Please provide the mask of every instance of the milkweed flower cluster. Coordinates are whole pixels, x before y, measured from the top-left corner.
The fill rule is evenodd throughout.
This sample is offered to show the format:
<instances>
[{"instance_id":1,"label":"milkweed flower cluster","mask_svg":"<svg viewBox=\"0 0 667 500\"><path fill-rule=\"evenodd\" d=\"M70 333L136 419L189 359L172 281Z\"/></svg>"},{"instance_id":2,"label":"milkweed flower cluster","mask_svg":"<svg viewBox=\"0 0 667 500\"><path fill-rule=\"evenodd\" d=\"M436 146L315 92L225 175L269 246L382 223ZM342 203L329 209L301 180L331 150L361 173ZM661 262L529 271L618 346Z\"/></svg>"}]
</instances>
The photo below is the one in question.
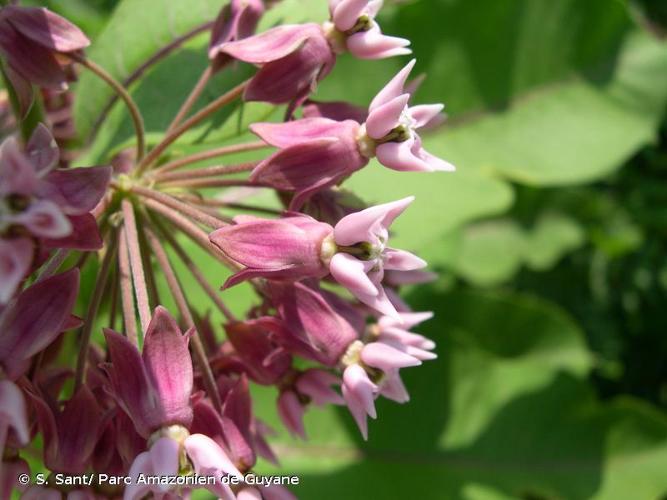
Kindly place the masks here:
<instances>
[{"instance_id":1,"label":"milkweed flower cluster","mask_svg":"<svg viewBox=\"0 0 667 500\"><path fill-rule=\"evenodd\" d=\"M283 25L255 34L262 16L271 5L260 0L230 0L210 27L209 65L160 140L147 152L140 111L126 90L83 52L90 42L78 28L47 9L10 6L0 9L0 46L5 84L11 90L15 130L0 145L0 444L0 499L19 489L24 498L186 498L199 486L224 499L290 499L295 495L281 485L250 485L243 480L261 459L279 463L270 443L273 432L254 412L251 385L275 387L277 415L290 435L308 438L304 417L311 406L346 405L365 440L369 435L368 417L377 418L375 400L381 396L402 404L410 399L400 371L435 358L433 341L411 330L431 317L431 312L415 312L397 295L401 285L423 283L434 278L418 255L392 245L391 225L415 201L413 196L368 206L344 188L344 180L376 159L380 165L401 172L451 172L455 167L425 150L417 130L438 125L443 105L411 104L415 83L407 81L416 61L409 61L364 109L343 101L326 103L311 99L318 83L334 70L336 59L344 53L363 59L380 59L409 54L409 41L384 34L377 21L381 0L329 0L329 19L320 24ZM72 152L62 150L58 141L72 136L69 83L84 69L102 78L126 105L135 126L136 144L99 166L69 168ZM168 149L180 136L224 107L257 100L287 107L284 123L253 123L248 129L261 139L174 158ZM23 452L40 435L43 465L52 474L98 473L130 478L122 484L19 485L17 475L29 471ZM191 110L212 75L224 70L236 77L246 62L257 67L253 75L196 112ZM249 281L256 296L255 305L240 318L226 306L227 288ZM186 270L225 319L219 326L191 302L182 271ZM207 272L189 255L184 238L205 250L211 265L227 268L230 275L225 283L211 282ZM207 483L141 483L140 476L174 477L210 476L218 479ZM253 205L248 194L258 190L274 190L282 209ZM251 153L254 161L201 167L200 161ZM76 361L63 366L61 351L76 344ZM26 114L58 108L57 119L42 114L40 124ZM86 293L79 289L83 274L88 277Z\"/></svg>"}]
</instances>

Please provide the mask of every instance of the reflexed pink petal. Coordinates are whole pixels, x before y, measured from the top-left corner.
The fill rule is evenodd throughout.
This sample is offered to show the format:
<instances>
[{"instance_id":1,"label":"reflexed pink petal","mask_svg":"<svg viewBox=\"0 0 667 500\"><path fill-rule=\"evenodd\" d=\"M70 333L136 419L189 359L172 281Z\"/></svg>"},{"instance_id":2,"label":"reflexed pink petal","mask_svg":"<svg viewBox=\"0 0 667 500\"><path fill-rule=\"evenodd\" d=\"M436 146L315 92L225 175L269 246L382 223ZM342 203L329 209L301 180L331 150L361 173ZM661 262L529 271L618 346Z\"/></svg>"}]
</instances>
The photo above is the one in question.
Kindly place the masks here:
<instances>
[{"instance_id":1,"label":"reflexed pink petal","mask_svg":"<svg viewBox=\"0 0 667 500\"><path fill-rule=\"evenodd\" d=\"M410 54L411 50L408 48L410 41L406 39L383 35L376 23L370 30L358 32L348 37L346 43L348 51L356 57L362 59L381 59Z\"/></svg>"},{"instance_id":2,"label":"reflexed pink petal","mask_svg":"<svg viewBox=\"0 0 667 500\"><path fill-rule=\"evenodd\" d=\"M366 345L361 352L361 359L368 365L380 369L384 371L394 369L420 365L421 361L406 353L380 342L373 342Z\"/></svg>"},{"instance_id":3,"label":"reflexed pink petal","mask_svg":"<svg viewBox=\"0 0 667 500\"><path fill-rule=\"evenodd\" d=\"M385 228L388 228L392 223L414 200L414 195L403 199L371 207L348 215L339 221L336 225L334 231L335 240L337 244L347 246L372 239L370 232L378 222Z\"/></svg>"},{"instance_id":4,"label":"reflexed pink petal","mask_svg":"<svg viewBox=\"0 0 667 500\"><path fill-rule=\"evenodd\" d=\"M57 239L46 238L42 239L43 246L47 248L63 248L87 251L94 251L103 248L103 243L95 217L89 213L83 215L67 217L72 227L71 234L63 238L55 238Z\"/></svg>"},{"instance_id":5,"label":"reflexed pink petal","mask_svg":"<svg viewBox=\"0 0 667 500\"><path fill-rule=\"evenodd\" d=\"M24 78L39 86L55 90L65 90L67 86L67 76L55 56L52 50L48 49L18 33L16 29L7 23L3 23L0 27L0 50L5 56L10 66Z\"/></svg>"},{"instance_id":6,"label":"reflexed pink petal","mask_svg":"<svg viewBox=\"0 0 667 500\"><path fill-rule=\"evenodd\" d=\"M68 215L80 215L92 211L105 193L111 177L112 169L107 166L64 169L56 169L49 173L40 184L38 191L39 195L54 202Z\"/></svg>"},{"instance_id":7,"label":"reflexed pink petal","mask_svg":"<svg viewBox=\"0 0 667 500\"><path fill-rule=\"evenodd\" d=\"M104 332L112 364L109 375L114 393L119 398L119 402L134 423L138 433L146 437L162 423L159 418L161 409L157 395L150 383L142 358L134 345L126 337L106 328Z\"/></svg>"},{"instance_id":8,"label":"reflexed pink petal","mask_svg":"<svg viewBox=\"0 0 667 500\"><path fill-rule=\"evenodd\" d=\"M40 200L31 204L27 210L11 217L13 222L24 226L33 234L39 237L55 239L56 238L63 238L71 234L72 230L72 226L69 220L55 203L45 200Z\"/></svg>"},{"instance_id":9,"label":"reflexed pink petal","mask_svg":"<svg viewBox=\"0 0 667 500\"><path fill-rule=\"evenodd\" d=\"M371 138L380 139L386 135L394 128L398 126L401 116L405 109L410 98L410 94L403 94L379 106L369 113L366 123L366 132Z\"/></svg>"},{"instance_id":10,"label":"reflexed pink petal","mask_svg":"<svg viewBox=\"0 0 667 500\"><path fill-rule=\"evenodd\" d=\"M28 424L28 419L24 397L19 388L12 382L8 380L0 380L0 426L6 425L13 430L20 445L24 446L28 444L30 440L30 434ZM4 449L5 442L1 442L0 445Z\"/></svg>"},{"instance_id":11,"label":"reflexed pink petal","mask_svg":"<svg viewBox=\"0 0 667 500\"><path fill-rule=\"evenodd\" d=\"M440 114L444 108L444 104L434 104L430 105L419 105L410 107L408 111L410 115L415 122L414 128L421 128L430 122Z\"/></svg>"},{"instance_id":12,"label":"reflexed pink petal","mask_svg":"<svg viewBox=\"0 0 667 500\"><path fill-rule=\"evenodd\" d=\"M223 227L211 233L210 240L232 259L252 269L277 270L295 267L297 271L314 276L326 273L320 258L320 249L322 240L332 230L329 225L317 222L304 216L300 216L277 220L261 219ZM297 224L304 219L309 219L306 225Z\"/></svg>"},{"instance_id":13,"label":"reflexed pink petal","mask_svg":"<svg viewBox=\"0 0 667 500\"><path fill-rule=\"evenodd\" d=\"M84 473L102 431L102 410L88 387L83 385L71 399L66 402L61 414L57 415L56 419L58 427L58 456L54 457L59 465L58 469L77 474Z\"/></svg>"},{"instance_id":14,"label":"reflexed pink petal","mask_svg":"<svg viewBox=\"0 0 667 500\"><path fill-rule=\"evenodd\" d=\"M44 488L40 486L30 486L21 496L21 500L62 500L62 493L58 490L48 488Z\"/></svg>"},{"instance_id":15,"label":"reflexed pink petal","mask_svg":"<svg viewBox=\"0 0 667 500\"><path fill-rule=\"evenodd\" d=\"M353 134L339 139L329 138L317 139L295 145L278 151L258 165L251 175L251 180L287 191L303 192L315 187L321 190L366 165L368 160L360 155Z\"/></svg>"},{"instance_id":16,"label":"reflexed pink petal","mask_svg":"<svg viewBox=\"0 0 667 500\"><path fill-rule=\"evenodd\" d=\"M262 496L264 500L297 500L297 497L292 493L285 487L281 485L273 484L271 485L262 487Z\"/></svg>"},{"instance_id":17,"label":"reflexed pink petal","mask_svg":"<svg viewBox=\"0 0 667 500\"><path fill-rule=\"evenodd\" d=\"M0 360L10 378L14 378L22 374L17 370L23 367L23 362L53 342L70 316L79 289L79 276L78 269L73 269L64 273L59 274L33 285L24 291L12 302L7 306L0 318Z\"/></svg>"},{"instance_id":18,"label":"reflexed pink petal","mask_svg":"<svg viewBox=\"0 0 667 500\"><path fill-rule=\"evenodd\" d=\"M24 238L10 240L0 239L0 275L3 279L0 283L0 304L4 304L8 302L14 294L17 288L30 269L33 259L33 244L29 239Z\"/></svg>"},{"instance_id":19,"label":"reflexed pink petal","mask_svg":"<svg viewBox=\"0 0 667 500\"><path fill-rule=\"evenodd\" d=\"M339 31L347 31L354 27L358 19L364 12L368 4L368 0L341 0L333 10L332 20Z\"/></svg>"},{"instance_id":20,"label":"reflexed pink petal","mask_svg":"<svg viewBox=\"0 0 667 500\"><path fill-rule=\"evenodd\" d=\"M327 371L319 369L308 369L298 377L295 384L298 391L302 394L309 396L314 404L319 406L327 404L331 404L340 405L344 404L344 400L337 392L332 389L331 385L340 385L341 381L338 377Z\"/></svg>"},{"instance_id":21,"label":"reflexed pink petal","mask_svg":"<svg viewBox=\"0 0 667 500\"><path fill-rule=\"evenodd\" d=\"M406 353L421 361L425 361L437 359L437 354L428 350L423 349L416 346L409 345L405 347Z\"/></svg>"},{"instance_id":22,"label":"reflexed pink petal","mask_svg":"<svg viewBox=\"0 0 667 500\"><path fill-rule=\"evenodd\" d=\"M10 65L6 65L4 69L5 73L10 84L16 94L19 106L20 118L22 119L26 117L32 106L34 99L34 92L32 84L28 80L13 69Z\"/></svg>"},{"instance_id":23,"label":"reflexed pink petal","mask_svg":"<svg viewBox=\"0 0 667 500\"><path fill-rule=\"evenodd\" d=\"M336 281L356 295L361 294L376 296L379 293L375 284L368 278L367 273L374 264L372 261L362 261L346 253L338 253L331 258L330 271Z\"/></svg>"},{"instance_id":24,"label":"reflexed pink petal","mask_svg":"<svg viewBox=\"0 0 667 500\"><path fill-rule=\"evenodd\" d=\"M232 0L228 5L222 9L211 31L211 36L209 48L209 58L214 59L220 51L221 46L225 43L246 38L252 35L260 18L264 12L264 6L262 0Z\"/></svg>"},{"instance_id":25,"label":"reflexed pink petal","mask_svg":"<svg viewBox=\"0 0 667 500\"><path fill-rule=\"evenodd\" d=\"M437 273L426 271L417 270L409 271L403 271L387 270L385 274L385 282L390 286L397 286L413 284L419 284L432 282L436 280L438 276Z\"/></svg>"},{"instance_id":26,"label":"reflexed pink petal","mask_svg":"<svg viewBox=\"0 0 667 500\"><path fill-rule=\"evenodd\" d=\"M46 173L57 165L60 155L58 146L53 137L49 129L43 124L39 123L32 134L26 146L26 156L32 164L35 171L41 174Z\"/></svg>"},{"instance_id":27,"label":"reflexed pink petal","mask_svg":"<svg viewBox=\"0 0 667 500\"><path fill-rule=\"evenodd\" d=\"M369 107L370 111L371 111L388 102L402 94L405 93L403 89L410 73L417 60L413 59L396 75L390 81L373 99Z\"/></svg>"},{"instance_id":28,"label":"reflexed pink petal","mask_svg":"<svg viewBox=\"0 0 667 500\"><path fill-rule=\"evenodd\" d=\"M368 113L366 109L356 105L342 101L324 102L310 100L302 106L304 118L317 118L315 117L328 118L337 121L353 120L358 123L364 123L367 117Z\"/></svg>"},{"instance_id":29,"label":"reflexed pink petal","mask_svg":"<svg viewBox=\"0 0 667 500\"><path fill-rule=\"evenodd\" d=\"M253 487L245 487L239 491L236 496L236 500L264 500L259 490Z\"/></svg>"},{"instance_id":30,"label":"reflexed pink petal","mask_svg":"<svg viewBox=\"0 0 667 500\"><path fill-rule=\"evenodd\" d=\"M224 44L220 47L221 51L226 53L237 59L254 64L262 64L280 59L300 48L309 37L318 34L319 26L312 24L303 25L285 25L276 27L254 36Z\"/></svg>"},{"instance_id":31,"label":"reflexed pink petal","mask_svg":"<svg viewBox=\"0 0 667 500\"><path fill-rule=\"evenodd\" d=\"M421 147L418 151L419 157L429 165L433 171L443 171L452 172L456 170L456 167L450 163L435 156L429 153Z\"/></svg>"},{"instance_id":32,"label":"reflexed pink petal","mask_svg":"<svg viewBox=\"0 0 667 500\"><path fill-rule=\"evenodd\" d=\"M245 90L243 98L247 101L260 101L277 104L292 102L298 105L315 91L318 82L330 72L335 62L335 57L328 42L323 35L318 27L314 35L306 39L301 47L280 59L264 64L251 80Z\"/></svg>"},{"instance_id":33,"label":"reflexed pink petal","mask_svg":"<svg viewBox=\"0 0 667 500\"><path fill-rule=\"evenodd\" d=\"M278 413L283 423L292 436L297 436L306 439L306 436L303 421L303 416L305 412L305 408L300 402L296 394L292 390L281 391L277 405Z\"/></svg>"},{"instance_id":34,"label":"reflexed pink petal","mask_svg":"<svg viewBox=\"0 0 667 500\"><path fill-rule=\"evenodd\" d=\"M283 123L255 123L250 126L251 131L257 135L267 143L280 148L284 148L315 139L332 138L337 138L342 135L349 134L350 127L354 128L353 135L358 128L358 124L343 123L333 120L325 118L305 118Z\"/></svg>"},{"instance_id":35,"label":"reflexed pink petal","mask_svg":"<svg viewBox=\"0 0 667 500\"><path fill-rule=\"evenodd\" d=\"M17 458L10 460L4 460L0 469L0 498L4 500L12 499L12 491L16 492L17 491L23 493L21 497L23 499L30 498L27 497L26 486L19 483L18 479L20 474L29 474L30 472L27 462L24 460L17 457Z\"/></svg>"},{"instance_id":36,"label":"reflexed pink petal","mask_svg":"<svg viewBox=\"0 0 667 500\"><path fill-rule=\"evenodd\" d=\"M38 179L32 165L21 151L17 142L13 136L4 141L0 147L0 195L14 194L31 195L35 189L38 183Z\"/></svg>"},{"instance_id":37,"label":"reflexed pink petal","mask_svg":"<svg viewBox=\"0 0 667 500\"><path fill-rule=\"evenodd\" d=\"M387 248L384 253L384 268L391 270L405 270L403 271L419 269L427 266L427 262L412 253L402 250Z\"/></svg>"},{"instance_id":38,"label":"reflexed pink petal","mask_svg":"<svg viewBox=\"0 0 667 500\"><path fill-rule=\"evenodd\" d=\"M78 50L90 46L90 41L80 29L62 17L44 8L9 6L5 8L8 21L22 34L45 48L60 52L68 52Z\"/></svg>"},{"instance_id":39,"label":"reflexed pink petal","mask_svg":"<svg viewBox=\"0 0 667 500\"><path fill-rule=\"evenodd\" d=\"M233 475L237 477L242 478L241 474L217 443L205 435L199 434L192 434L185 440L184 445L188 455L194 466L196 472L201 475L214 474L219 474L223 473Z\"/></svg>"},{"instance_id":40,"label":"reflexed pink petal","mask_svg":"<svg viewBox=\"0 0 667 500\"><path fill-rule=\"evenodd\" d=\"M188 348L188 339L182 334L178 325L171 315L162 306L158 306L154 313L145 336L142 357L148 378L158 394L163 411L165 422L176 423L188 426L192 419L192 412L189 401L193 386L193 375L192 362Z\"/></svg>"}]
</instances>

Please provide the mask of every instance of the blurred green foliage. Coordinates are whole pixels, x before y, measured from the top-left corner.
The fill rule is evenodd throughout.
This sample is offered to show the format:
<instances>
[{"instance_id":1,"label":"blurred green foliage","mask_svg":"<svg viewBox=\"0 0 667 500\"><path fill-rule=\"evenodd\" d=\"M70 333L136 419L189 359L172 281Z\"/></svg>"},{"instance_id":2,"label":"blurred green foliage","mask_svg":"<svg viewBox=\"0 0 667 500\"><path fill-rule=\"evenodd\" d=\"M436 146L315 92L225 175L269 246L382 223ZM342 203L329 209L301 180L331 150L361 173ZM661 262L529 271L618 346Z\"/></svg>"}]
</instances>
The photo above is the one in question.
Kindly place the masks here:
<instances>
[{"instance_id":1,"label":"blurred green foliage","mask_svg":"<svg viewBox=\"0 0 667 500\"><path fill-rule=\"evenodd\" d=\"M381 22L385 32L411 38L419 72L429 74L416 96L418 102L446 102L450 122L424 139L428 148L459 166L456 174L409 174L393 172L373 163L346 183L370 203L415 194L418 200L396 224L396 246L421 252L443 276L435 285L411 289L406 297L416 310L435 310L436 318L421 329L438 342L438 360L404 373L413 401L403 406L380 401L378 422L371 422L369 442L363 443L346 411L312 409L307 416L308 443L291 441L276 418L274 391L256 387L256 412L279 431L274 443L283 462L279 470L262 463L259 470L300 474L303 483L296 491L302 498L393 499L588 499L653 500L667 496L667 131L660 131L667 103L667 45L655 36L667 23L664 1L578 0L425 0L387 3ZM223 2L216 0L121 0L111 15L106 1L54 0L48 4L88 28L95 39L89 55L122 80L164 44L212 18ZM149 138L157 138L206 64L205 37L199 37L150 70L131 90L145 115ZM317 94L318 99L347 99L364 106L404 61L360 62L344 55ZM174 154L213 147L238 139L244 122L280 117L280 110L250 103L231 110L181 138ZM132 141L132 128L122 107L116 104L81 163L101 161ZM83 144L111 95L88 75L81 76L75 113ZM283 0L262 24L325 19L326 0ZM202 104L247 75L248 67L218 76L202 99ZM241 313L254 302L248 287L224 292L235 310ZM193 301L204 313L211 305L186 274L181 273Z\"/></svg>"}]
</instances>

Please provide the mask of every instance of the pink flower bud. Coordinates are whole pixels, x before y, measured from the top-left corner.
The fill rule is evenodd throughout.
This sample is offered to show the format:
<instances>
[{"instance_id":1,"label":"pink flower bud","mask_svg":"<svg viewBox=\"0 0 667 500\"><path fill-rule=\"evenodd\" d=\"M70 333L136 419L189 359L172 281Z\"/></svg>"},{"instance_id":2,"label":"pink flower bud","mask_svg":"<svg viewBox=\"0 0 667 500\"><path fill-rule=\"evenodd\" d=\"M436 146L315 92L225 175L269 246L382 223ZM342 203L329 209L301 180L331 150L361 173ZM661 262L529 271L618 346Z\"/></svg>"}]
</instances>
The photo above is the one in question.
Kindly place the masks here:
<instances>
[{"instance_id":1,"label":"pink flower bud","mask_svg":"<svg viewBox=\"0 0 667 500\"><path fill-rule=\"evenodd\" d=\"M228 54L221 54L221 47L226 43L243 39L251 36L254 32L258 22L265 10L262 0L231 0L220 12L212 29L208 55L210 59L215 61L215 63L218 68L230 60Z\"/></svg>"},{"instance_id":2,"label":"pink flower bud","mask_svg":"<svg viewBox=\"0 0 667 500\"><path fill-rule=\"evenodd\" d=\"M306 439L306 436L303 421L305 410L296 393L290 390L285 390L280 393L277 404L279 417L287 429L293 436L297 436Z\"/></svg>"}]
</instances>

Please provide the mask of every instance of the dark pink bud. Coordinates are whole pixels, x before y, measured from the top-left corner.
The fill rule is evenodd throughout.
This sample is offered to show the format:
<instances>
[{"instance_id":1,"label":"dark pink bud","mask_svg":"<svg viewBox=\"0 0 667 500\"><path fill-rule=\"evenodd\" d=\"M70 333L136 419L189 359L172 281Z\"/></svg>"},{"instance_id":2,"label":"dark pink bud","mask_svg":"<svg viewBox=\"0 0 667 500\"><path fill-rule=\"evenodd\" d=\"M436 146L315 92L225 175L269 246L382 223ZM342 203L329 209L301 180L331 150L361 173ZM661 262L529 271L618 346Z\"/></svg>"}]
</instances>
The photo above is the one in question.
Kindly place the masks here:
<instances>
[{"instance_id":1,"label":"dark pink bud","mask_svg":"<svg viewBox=\"0 0 667 500\"><path fill-rule=\"evenodd\" d=\"M343 101L325 102L321 102L313 100L309 100L302 106L304 118L326 118L338 121L353 120L359 123L364 123L368 115L368 111L364 108Z\"/></svg>"},{"instance_id":2,"label":"dark pink bud","mask_svg":"<svg viewBox=\"0 0 667 500\"><path fill-rule=\"evenodd\" d=\"M323 277L327 271L321 260L322 242L333 230L328 224L321 223L305 215L295 215L286 218L274 220L244 217L235 219L236 223L219 229L210 234L210 240L230 258L247 267L229 278L224 286L228 287L246 279L261 277L282 280L297 280L309 277Z\"/></svg>"},{"instance_id":3,"label":"dark pink bud","mask_svg":"<svg viewBox=\"0 0 667 500\"><path fill-rule=\"evenodd\" d=\"M327 371L313 368L305 371L299 375L295 383L296 388L300 394L307 396L314 405L321 406L328 404L340 405L344 404L344 400L337 392L332 389L332 386L338 386L342 383L338 377Z\"/></svg>"}]
</instances>

